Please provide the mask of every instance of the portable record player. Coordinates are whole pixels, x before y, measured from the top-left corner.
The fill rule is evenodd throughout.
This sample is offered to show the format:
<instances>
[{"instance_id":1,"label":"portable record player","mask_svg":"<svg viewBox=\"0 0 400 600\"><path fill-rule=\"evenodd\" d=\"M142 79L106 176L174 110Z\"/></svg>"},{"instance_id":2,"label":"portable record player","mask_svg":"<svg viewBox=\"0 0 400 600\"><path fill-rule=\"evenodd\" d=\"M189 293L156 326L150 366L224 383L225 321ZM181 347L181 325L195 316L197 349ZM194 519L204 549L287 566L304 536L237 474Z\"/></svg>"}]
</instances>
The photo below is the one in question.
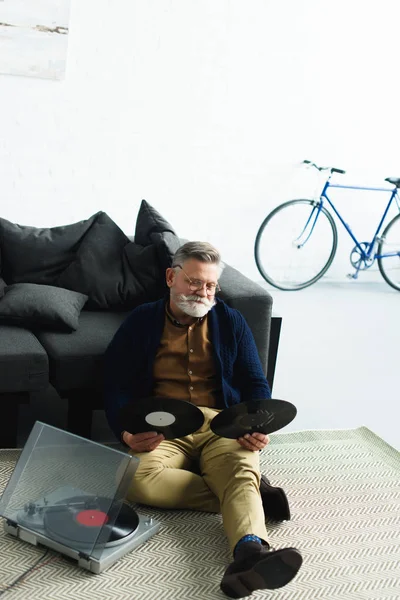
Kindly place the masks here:
<instances>
[{"instance_id":1,"label":"portable record player","mask_svg":"<svg viewBox=\"0 0 400 600\"><path fill-rule=\"evenodd\" d=\"M34 545L40 544L77 560L78 565L94 573L100 573L126 554L147 540L159 530L160 523L135 511L124 499L131 484L140 459L123 452L85 439L42 423L36 422L0 501L0 515L5 518L4 528L7 533Z\"/></svg>"}]
</instances>

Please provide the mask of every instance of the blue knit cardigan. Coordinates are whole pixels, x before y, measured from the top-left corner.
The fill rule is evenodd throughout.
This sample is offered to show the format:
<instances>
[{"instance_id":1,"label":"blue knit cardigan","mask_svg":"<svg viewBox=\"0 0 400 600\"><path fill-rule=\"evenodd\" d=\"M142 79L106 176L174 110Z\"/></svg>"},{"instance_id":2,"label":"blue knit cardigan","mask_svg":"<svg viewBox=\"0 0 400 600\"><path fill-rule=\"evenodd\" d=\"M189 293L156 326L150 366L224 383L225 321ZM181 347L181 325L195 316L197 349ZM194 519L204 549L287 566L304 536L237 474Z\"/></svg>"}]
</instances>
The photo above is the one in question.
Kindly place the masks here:
<instances>
[{"instance_id":1,"label":"blue knit cardigan","mask_svg":"<svg viewBox=\"0 0 400 600\"><path fill-rule=\"evenodd\" d=\"M119 421L119 412L122 406L134 400L151 396L153 389L153 365L163 332L165 317L165 305L167 298L144 304L134 309L119 328L107 349L105 356L104 385L106 417L111 428L119 440L122 432L122 428ZM222 408L253 399L271 398L270 388L263 372L254 339L250 329L240 312L231 308L218 298L216 303L209 313L209 328L213 350L213 355L216 372L222 391L223 404Z\"/></svg>"}]
</instances>

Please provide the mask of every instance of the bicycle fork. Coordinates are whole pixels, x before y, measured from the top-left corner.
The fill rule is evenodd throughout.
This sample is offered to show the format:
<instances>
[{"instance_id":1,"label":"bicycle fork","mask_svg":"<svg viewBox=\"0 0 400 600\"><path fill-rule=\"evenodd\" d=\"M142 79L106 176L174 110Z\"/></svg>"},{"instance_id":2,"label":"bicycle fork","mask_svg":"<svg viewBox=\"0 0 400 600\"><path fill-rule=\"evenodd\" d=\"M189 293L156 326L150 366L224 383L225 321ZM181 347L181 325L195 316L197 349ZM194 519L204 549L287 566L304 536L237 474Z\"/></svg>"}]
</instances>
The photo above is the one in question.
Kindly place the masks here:
<instances>
[{"instance_id":1,"label":"bicycle fork","mask_svg":"<svg viewBox=\"0 0 400 600\"><path fill-rule=\"evenodd\" d=\"M298 237L294 239L292 243L295 248L300 249L304 246L311 236L315 227L318 217L321 211L322 206L322 202L315 201L313 204L313 208L303 229ZM298 243L301 238L306 231L310 223L314 213L317 209L317 213L313 222L310 230L306 238L302 243Z\"/></svg>"}]
</instances>

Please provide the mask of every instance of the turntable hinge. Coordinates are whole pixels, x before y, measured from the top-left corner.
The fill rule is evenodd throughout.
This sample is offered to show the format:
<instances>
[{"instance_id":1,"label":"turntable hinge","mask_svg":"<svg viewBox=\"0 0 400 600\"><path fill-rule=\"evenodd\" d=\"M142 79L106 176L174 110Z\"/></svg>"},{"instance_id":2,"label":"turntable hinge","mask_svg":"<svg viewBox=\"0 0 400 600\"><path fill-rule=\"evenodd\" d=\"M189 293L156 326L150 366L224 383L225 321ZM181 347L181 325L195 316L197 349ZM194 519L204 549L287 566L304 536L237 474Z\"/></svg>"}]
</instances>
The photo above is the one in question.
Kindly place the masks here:
<instances>
[{"instance_id":1,"label":"turntable hinge","mask_svg":"<svg viewBox=\"0 0 400 600\"><path fill-rule=\"evenodd\" d=\"M9 519L8 520L7 518L6 523L7 532L14 536L18 537L19 526L18 525L16 522Z\"/></svg>"},{"instance_id":2,"label":"turntable hinge","mask_svg":"<svg viewBox=\"0 0 400 600\"><path fill-rule=\"evenodd\" d=\"M87 569L90 570L91 565L91 561L90 556L84 553L80 552L79 551L78 565L82 567Z\"/></svg>"}]
</instances>

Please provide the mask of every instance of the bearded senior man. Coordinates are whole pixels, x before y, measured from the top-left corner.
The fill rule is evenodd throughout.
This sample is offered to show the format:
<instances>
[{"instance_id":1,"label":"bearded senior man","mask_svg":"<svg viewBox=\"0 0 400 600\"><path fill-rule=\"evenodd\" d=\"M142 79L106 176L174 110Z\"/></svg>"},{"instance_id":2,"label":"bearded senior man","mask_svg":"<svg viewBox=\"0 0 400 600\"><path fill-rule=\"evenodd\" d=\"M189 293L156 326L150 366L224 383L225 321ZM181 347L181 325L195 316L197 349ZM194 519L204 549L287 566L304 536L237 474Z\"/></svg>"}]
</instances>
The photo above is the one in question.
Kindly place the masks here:
<instances>
[{"instance_id":1,"label":"bearded senior man","mask_svg":"<svg viewBox=\"0 0 400 600\"><path fill-rule=\"evenodd\" d=\"M210 428L211 419L222 409L242 401L270 398L270 390L261 365L253 336L243 316L215 296L219 288L218 280L223 268L219 253L211 244L203 242L189 242L180 247L174 255L172 266L166 270L166 281L170 294L165 299L141 305L132 311L115 335L106 353L105 395L106 413L111 428L140 460L128 497L131 501L168 509L193 509L221 513L224 527L233 555L233 561L226 570L220 588L231 598L245 597L258 589L274 589L284 586L294 578L302 563L301 553L294 548L273 549L268 545L265 516L278 519L291 518L286 497L281 488L274 488L260 475L259 452L270 442L267 435L255 433L234 440L216 436ZM167 397L188 401L198 406L204 415L204 425L194 433L178 439L165 440L163 435L152 431L136 434L121 430L118 417L121 406L149 396Z\"/></svg>"}]
</instances>

